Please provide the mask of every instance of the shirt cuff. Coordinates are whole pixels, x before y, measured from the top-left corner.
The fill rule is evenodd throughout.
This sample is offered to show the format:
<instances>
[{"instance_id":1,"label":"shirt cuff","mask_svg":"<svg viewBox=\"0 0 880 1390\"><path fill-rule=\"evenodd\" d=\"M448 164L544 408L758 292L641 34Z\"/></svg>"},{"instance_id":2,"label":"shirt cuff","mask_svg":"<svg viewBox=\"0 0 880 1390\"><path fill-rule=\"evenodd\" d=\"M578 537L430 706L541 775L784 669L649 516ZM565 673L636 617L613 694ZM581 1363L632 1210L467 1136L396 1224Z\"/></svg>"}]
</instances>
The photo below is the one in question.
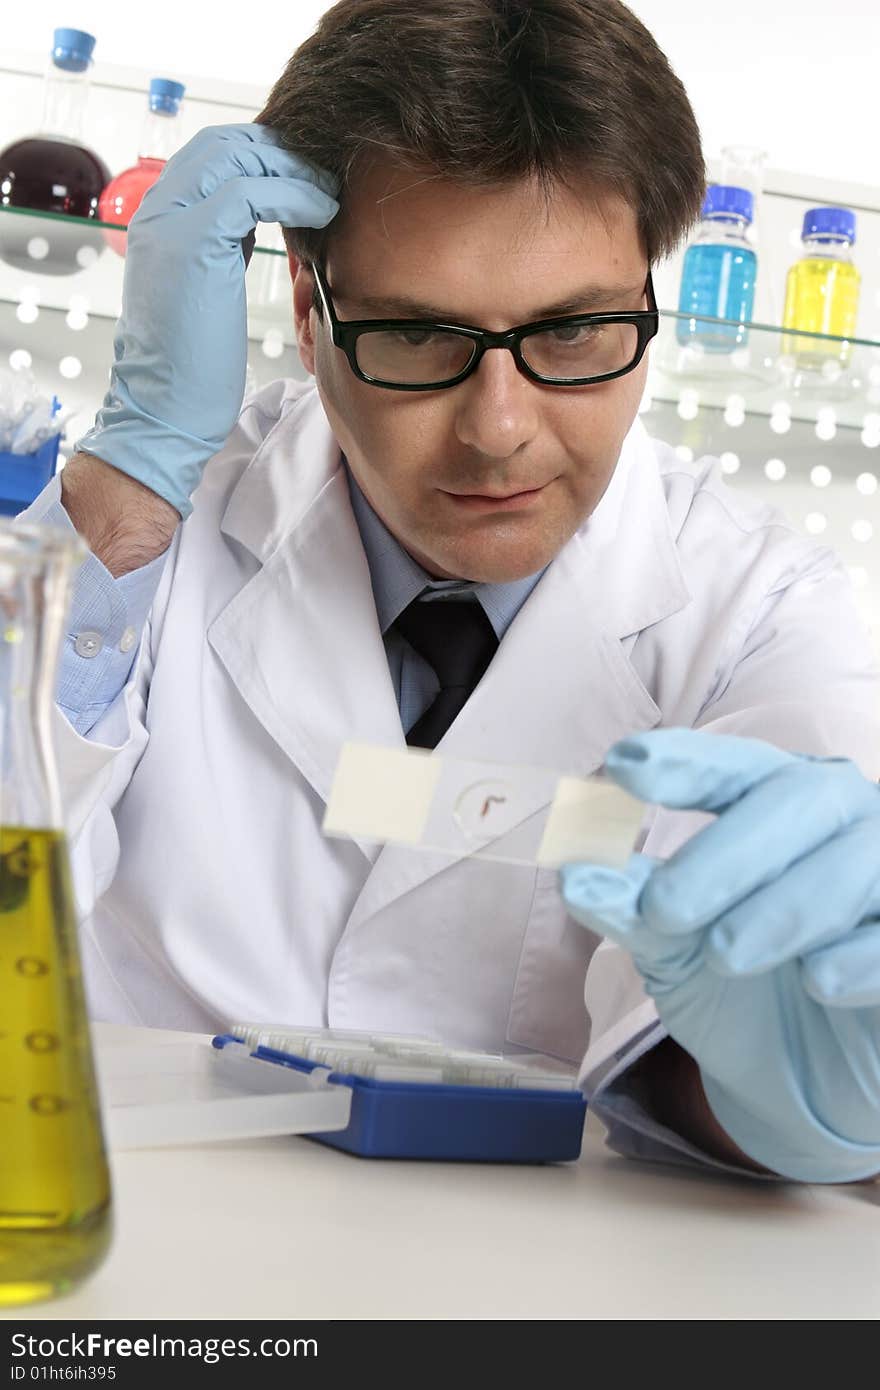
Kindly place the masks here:
<instances>
[{"instance_id":1,"label":"shirt cuff","mask_svg":"<svg viewBox=\"0 0 880 1390\"><path fill-rule=\"evenodd\" d=\"M144 566L116 579L91 551L74 576L67 625L59 662L59 679L56 697L60 708L78 733L85 736L124 689L135 661L146 621L164 569L167 551ZM24 522L54 526L75 533L75 529L60 499L61 479L57 474L19 519Z\"/></svg>"},{"instance_id":2,"label":"shirt cuff","mask_svg":"<svg viewBox=\"0 0 880 1390\"><path fill-rule=\"evenodd\" d=\"M774 1182L785 1181L776 1174L760 1172L725 1162L709 1155L655 1119L633 1093L628 1077L634 1064L668 1035L664 1026L656 1023L632 1040L607 1070L588 1099L590 1109L606 1128L606 1144L613 1151L625 1157L702 1169L712 1169L739 1177Z\"/></svg>"}]
</instances>

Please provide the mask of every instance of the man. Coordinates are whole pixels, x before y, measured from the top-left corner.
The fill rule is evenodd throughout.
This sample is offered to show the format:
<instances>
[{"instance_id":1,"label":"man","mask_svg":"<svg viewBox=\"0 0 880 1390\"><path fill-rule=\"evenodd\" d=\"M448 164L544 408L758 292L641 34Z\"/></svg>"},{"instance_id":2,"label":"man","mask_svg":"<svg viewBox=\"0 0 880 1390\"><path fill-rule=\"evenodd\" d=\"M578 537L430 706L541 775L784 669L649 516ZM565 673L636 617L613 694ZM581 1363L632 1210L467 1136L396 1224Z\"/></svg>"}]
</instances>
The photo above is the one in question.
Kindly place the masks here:
<instances>
[{"instance_id":1,"label":"man","mask_svg":"<svg viewBox=\"0 0 880 1390\"><path fill-rule=\"evenodd\" d=\"M90 1001L97 1017L210 1030L240 1019L431 1033L451 1044L550 1052L583 1063L584 1084L613 1123L618 1146L768 1166L766 1148L743 1149L705 1104L696 1051L669 1042L631 957L606 940L602 910L569 894L581 923L566 911L555 873L325 839L319 830L340 747L346 738L591 773L619 738L663 724L752 735L800 753L854 758L872 778L879 769L873 661L839 566L764 508L727 493L710 461L683 468L636 420L657 313L649 269L696 220L704 186L698 134L685 93L648 33L617 0L551 0L530 6L493 0L342 0L292 59L257 124L203 130L170 164L133 221L110 393L78 453L30 514L77 527L95 552L80 576L59 693L59 751L68 797ZM243 239L259 219L286 226L298 347L318 389L278 381L241 407L246 352ZM660 811L639 843L647 863L671 855L706 818Z\"/></svg>"}]
</instances>

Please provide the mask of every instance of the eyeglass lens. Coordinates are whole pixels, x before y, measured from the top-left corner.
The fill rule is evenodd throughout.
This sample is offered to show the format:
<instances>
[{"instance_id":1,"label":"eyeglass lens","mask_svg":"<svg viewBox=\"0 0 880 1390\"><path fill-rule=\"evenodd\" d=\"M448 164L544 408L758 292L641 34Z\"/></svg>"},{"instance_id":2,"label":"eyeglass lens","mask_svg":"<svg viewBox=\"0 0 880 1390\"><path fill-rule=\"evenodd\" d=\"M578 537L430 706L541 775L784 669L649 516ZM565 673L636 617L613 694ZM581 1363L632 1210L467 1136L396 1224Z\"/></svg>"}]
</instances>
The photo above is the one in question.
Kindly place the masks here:
<instances>
[{"instance_id":1,"label":"eyeglass lens","mask_svg":"<svg viewBox=\"0 0 880 1390\"><path fill-rule=\"evenodd\" d=\"M356 354L359 369L369 377L390 383L406 385L437 383L454 378L466 370L476 352L476 343L466 336L438 329L397 329L364 332L358 337ZM621 371L632 363L638 348L638 329L634 323L566 323L525 336L521 344L522 358L532 370L547 380L599 376Z\"/></svg>"}]
</instances>

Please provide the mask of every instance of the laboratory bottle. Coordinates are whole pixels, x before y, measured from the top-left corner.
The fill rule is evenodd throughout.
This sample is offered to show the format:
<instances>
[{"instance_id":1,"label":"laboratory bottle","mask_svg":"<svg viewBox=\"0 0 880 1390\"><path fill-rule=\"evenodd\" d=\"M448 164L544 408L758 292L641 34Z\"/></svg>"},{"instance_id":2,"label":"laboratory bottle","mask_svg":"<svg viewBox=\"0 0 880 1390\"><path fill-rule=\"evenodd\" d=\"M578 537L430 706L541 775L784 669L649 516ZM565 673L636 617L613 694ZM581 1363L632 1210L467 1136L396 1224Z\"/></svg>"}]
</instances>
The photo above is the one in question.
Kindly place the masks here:
<instances>
[{"instance_id":1,"label":"laboratory bottle","mask_svg":"<svg viewBox=\"0 0 880 1390\"><path fill-rule=\"evenodd\" d=\"M0 1115L0 1307L26 1303L68 1291L102 1260L111 1238L111 1194L78 954L75 908L52 735L58 654L64 637L70 578L88 551L81 540L53 528L0 521L0 1019Z\"/></svg>"},{"instance_id":2,"label":"laboratory bottle","mask_svg":"<svg viewBox=\"0 0 880 1390\"><path fill-rule=\"evenodd\" d=\"M852 259L851 249L855 241L856 219L852 211L842 207L819 207L808 210L803 219L801 258L788 270L782 327L806 333L828 335L846 340L855 336L861 274ZM828 362L836 361L847 366L852 352L849 342L837 343L802 337L783 337L783 354L794 359L799 367L820 369Z\"/></svg>"},{"instance_id":3,"label":"laboratory bottle","mask_svg":"<svg viewBox=\"0 0 880 1390\"><path fill-rule=\"evenodd\" d=\"M150 81L147 113L139 142L137 163L117 175L107 184L100 197L98 211L100 221L127 227L147 190L160 176L165 165L182 143L180 105L185 89L183 84L169 79L155 78ZM104 241L119 255L125 256L127 233L104 230Z\"/></svg>"},{"instance_id":4,"label":"laboratory bottle","mask_svg":"<svg viewBox=\"0 0 880 1390\"><path fill-rule=\"evenodd\" d=\"M89 73L95 41L93 36L78 30L62 28L54 30L54 42L45 79L43 117L38 134L13 142L0 155L0 201L4 207L54 214L56 218L25 218L0 214L0 257L14 267L41 274L67 275L89 266L104 249L99 229L61 224L59 216L96 220L101 191L109 179L109 170L100 157L83 143L84 118L89 94Z\"/></svg>"},{"instance_id":5,"label":"laboratory bottle","mask_svg":"<svg viewBox=\"0 0 880 1390\"><path fill-rule=\"evenodd\" d=\"M748 190L737 186L716 184L709 187L703 204L701 224L696 238L685 254L679 296L679 313L688 316L677 320L676 331L678 341L682 346L699 345L710 353L730 353L748 342L747 324L752 317L757 269L757 256L745 235L754 218L754 198ZM698 315L733 321L725 324L710 323Z\"/></svg>"}]
</instances>

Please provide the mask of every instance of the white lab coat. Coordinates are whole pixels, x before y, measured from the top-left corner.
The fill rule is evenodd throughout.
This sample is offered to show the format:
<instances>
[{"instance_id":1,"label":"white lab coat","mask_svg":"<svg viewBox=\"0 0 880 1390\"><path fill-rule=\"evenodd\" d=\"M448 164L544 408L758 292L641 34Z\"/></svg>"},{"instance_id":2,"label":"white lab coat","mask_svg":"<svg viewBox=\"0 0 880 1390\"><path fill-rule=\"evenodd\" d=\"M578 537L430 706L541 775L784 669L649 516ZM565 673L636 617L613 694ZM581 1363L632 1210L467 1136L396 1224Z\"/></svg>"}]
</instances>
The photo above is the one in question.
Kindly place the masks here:
<instances>
[{"instance_id":1,"label":"white lab coat","mask_svg":"<svg viewBox=\"0 0 880 1390\"><path fill-rule=\"evenodd\" d=\"M597 939L565 914L555 872L324 838L320 826L340 746L347 738L405 747L362 547L336 445L313 386L279 380L250 400L228 444L207 468L191 516L175 536L130 683L86 739L57 711L58 750L67 810L91 1012L102 1019L208 1031L245 1019L423 1033L484 1050L516 1045L579 1062L591 1041L586 1074L601 1065L656 1016L625 953ZM872 778L879 775L878 696L869 641L855 614L846 578L829 553L794 533L769 509L727 489L708 459L686 466L635 421L606 497L552 564L511 625L486 675L437 750L590 774L616 739L634 730L677 724L759 736L796 750L852 756ZM669 854L704 818L663 812L647 834L646 853Z\"/></svg>"}]
</instances>

